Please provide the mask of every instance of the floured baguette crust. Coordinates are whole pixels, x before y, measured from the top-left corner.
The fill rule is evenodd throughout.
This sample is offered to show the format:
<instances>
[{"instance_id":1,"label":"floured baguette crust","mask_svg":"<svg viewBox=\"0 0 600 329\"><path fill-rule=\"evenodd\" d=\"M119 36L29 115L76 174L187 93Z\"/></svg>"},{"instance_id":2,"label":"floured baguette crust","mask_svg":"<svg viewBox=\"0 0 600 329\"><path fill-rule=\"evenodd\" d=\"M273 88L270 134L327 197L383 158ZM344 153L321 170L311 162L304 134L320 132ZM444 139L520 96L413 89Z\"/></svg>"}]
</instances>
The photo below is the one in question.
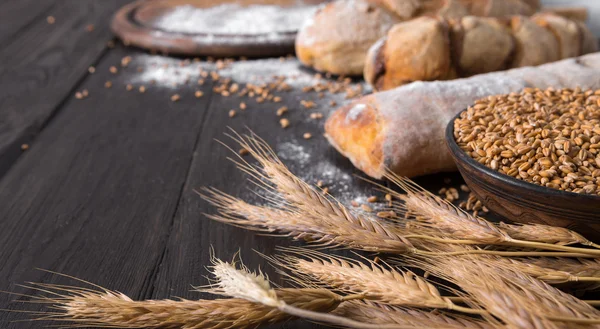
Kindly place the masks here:
<instances>
[{"instance_id":1,"label":"floured baguette crust","mask_svg":"<svg viewBox=\"0 0 600 329\"><path fill-rule=\"evenodd\" d=\"M308 20L298 33L295 44L297 57L304 64L319 70L341 75L359 75L363 72L365 57L370 46L386 33L389 28L400 20L396 16L376 4L361 0L347 0L328 3L317 11L312 18Z\"/></svg>"},{"instance_id":2,"label":"floured baguette crust","mask_svg":"<svg viewBox=\"0 0 600 329\"><path fill-rule=\"evenodd\" d=\"M483 74L468 78L449 81L415 82L389 91L372 94L359 99L335 111L326 122L325 128L327 138L336 149L351 160L354 165L371 177L382 178L387 168L399 175L411 177L439 172L455 170L455 164L446 148L444 130L452 117L478 99L492 95L516 92L526 87L549 88L572 88L576 86L583 88L600 88L600 53L533 67L527 67L498 72Z\"/></svg>"}]
</instances>

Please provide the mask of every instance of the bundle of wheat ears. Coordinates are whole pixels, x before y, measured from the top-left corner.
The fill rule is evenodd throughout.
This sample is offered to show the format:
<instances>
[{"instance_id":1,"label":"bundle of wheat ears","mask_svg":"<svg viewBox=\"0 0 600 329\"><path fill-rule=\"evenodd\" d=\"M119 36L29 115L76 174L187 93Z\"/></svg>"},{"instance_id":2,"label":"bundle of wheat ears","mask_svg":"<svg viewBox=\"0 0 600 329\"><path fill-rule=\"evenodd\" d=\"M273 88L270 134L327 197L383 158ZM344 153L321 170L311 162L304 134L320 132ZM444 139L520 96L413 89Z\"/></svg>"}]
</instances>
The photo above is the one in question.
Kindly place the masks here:
<instances>
[{"instance_id":1,"label":"bundle of wheat ears","mask_svg":"<svg viewBox=\"0 0 600 329\"><path fill-rule=\"evenodd\" d=\"M217 214L207 215L211 219L251 230L266 232L304 241L321 249L339 247L379 253L386 261L373 261L361 256L356 260L328 254L308 248L280 248L279 254L263 257L294 283L295 288L273 288L264 274L251 271L234 259L230 264L214 258L211 271L215 278L210 286L196 289L225 297L211 300L157 300L135 301L120 293L92 285L87 288L48 284L32 284L26 287L40 292L39 296L29 296L31 301L52 305L51 311L34 313L35 320L64 321L75 327L138 328L250 328L296 318L338 327L365 328L600 328L600 301L579 299L561 290L565 287L590 290L600 287L600 247L578 234L565 228L537 225L497 224L469 214L421 188L409 180L389 174L386 178L404 192L381 186L377 187L394 196L390 211L397 215L385 220L368 213L356 213L316 187L306 183L290 172L263 140L252 134L243 136L234 134L232 138L251 154L256 161L251 163L240 157L235 162L264 192L266 204L254 205L214 189L206 188L199 193L217 208ZM446 283L435 283L406 269L418 268Z\"/></svg>"}]
</instances>

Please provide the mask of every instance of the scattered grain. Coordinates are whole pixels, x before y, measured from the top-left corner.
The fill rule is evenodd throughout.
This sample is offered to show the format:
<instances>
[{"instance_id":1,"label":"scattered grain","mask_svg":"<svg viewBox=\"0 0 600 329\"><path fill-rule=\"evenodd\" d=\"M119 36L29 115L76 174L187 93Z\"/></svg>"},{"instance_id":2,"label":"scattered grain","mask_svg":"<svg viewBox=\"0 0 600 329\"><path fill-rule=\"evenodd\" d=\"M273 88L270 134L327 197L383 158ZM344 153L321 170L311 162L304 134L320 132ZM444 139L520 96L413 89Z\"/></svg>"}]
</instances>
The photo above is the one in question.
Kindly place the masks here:
<instances>
[{"instance_id":1,"label":"scattered grain","mask_svg":"<svg viewBox=\"0 0 600 329\"><path fill-rule=\"evenodd\" d=\"M303 138L306 139L310 139L312 136L312 134L308 132L307 132L303 134Z\"/></svg>"},{"instance_id":2,"label":"scattered grain","mask_svg":"<svg viewBox=\"0 0 600 329\"><path fill-rule=\"evenodd\" d=\"M145 93L146 89L146 87L144 86L140 86L138 90L139 90L140 93Z\"/></svg>"},{"instance_id":3,"label":"scattered grain","mask_svg":"<svg viewBox=\"0 0 600 329\"><path fill-rule=\"evenodd\" d=\"M242 156L248 155L249 153L249 152L246 148L242 148L239 150L239 154Z\"/></svg>"},{"instance_id":4,"label":"scattered grain","mask_svg":"<svg viewBox=\"0 0 600 329\"><path fill-rule=\"evenodd\" d=\"M195 97L197 98L201 98L203 96L203 92L199 90L196 90L194 94Z\"/></svg>"},{"instance_id":5,"label":"scattered grain","mask_svg":"<svg viewBox=\"0 0 600 329\"><path fill-rule=\"evenodd\" d=\"M282 128L287 128L290 124L289 120L285 118L283 118L280 120L280 124Z\"/></svg>"},{"instance_id":6,"label":"scattered grain","mask_svg":"<svg viewBox=\"0 0 600 329\"><path fill-rule=\"evenodd\" d=\"M114 74L118 73L118 70L116 66L111 66L109 69L110 73Z\"/></svg>"},{"instance_id":7,"label":"scattered grain","mask_svg":"<svg viewBox=\"0 0 600 329\"><path fill-rule=\"evenodd\" d=\"M126 86L126 90L129 91L133 90L133 85L131 84L127 84Z\"/></svg>"},{"instance_id":8,"label":"scattered grain","mask_svg":"<svg viewBox=\"0 0 600 329\"><path fill-rule=\"evenodd\" d=\"M48 24L52 24L51 25L55 23L56 21L55 17L53 16L48 16L46 19Z\"/></svg>"},{"instance_id":9,"label":"scattered grain","mask_svg":"<svg viewBox=\"0 0 600 329\"><path fill-rule=\"evenodd\" d=\"M310 114L310 118L313 119L319 119L323 118L323 114L319 112L314 112Z\"/></svg>"},{"instance_id":10,"label":"scattered grain","mask_svg":"<svg viewBox=\"0 0 600 329\"><path fill-rule=\"evenodd\" d=\"M328 194L329 192L329 187L324 187L322 190L323 194Z\"/></svg>"},{"instance_id":11,"label":"scattered grain","mask_svg":"<svg viewBox=\"0 0 600 329\"><path fill-rule=\"evenodd\" d=\"M111 88L112 86L112 82L110 81L106 81L104 85L105 88Z\"/></svg>"},{"instance_id":12,"label":"scattered grain","mask_svg":"<svg viewBox=\"0 0 600 329\"><path fill-rule=\"evenodd\" d=\"M25 144L21 144L21 150L23 151L28 150L30 146L28 145L30 144L23 143Z\"/></svg>"},{"instance_id":13,"label":"scattered grain","mask_svg":"<svg viewBox=\"0 0 600 329\"><path fill-rule=\"evenodd\" d=\"M179 94L175 94L170 97L170 98L172 102L176 102L180 100L181 98Z\"/></svg>"},{"instance_id":14,"label":"scattered grain","mask_svg":"<svg viewBox=\"0 0 600 329\"><path fill-rule=\"evenodd\" d=\"M374 210L371 207L365 204L362 204L361 206L362 210L363 210L367 212L371 212Z\"/></svg>"},{"instance_id":15,"label":"scattered grain","mask_svg":"<svg viewBox=\"0 0 600 329\"><path fill-rule=\"evenodd\" d=\"M86 27L86 31L89 32L90 32L94 31L95 27L93 24L88 24Z\"/></svg>"},{"instance_id":16,"label":"scattered grain","mask_svg":"<svg viewBox=\"0 0 600 329\"><path fill-rule=\"evenodd\" d=\"M245 102L241 102L239 106L240 109L242 110L246 110L247 106Z\"/></svg>"},{"instance_id":17,"label":"scattered grain","mask_svg":"<svg viewBox=\"0 0 600 329\"><path fill-rule=\"evenodd\" d=\"M90 74L94 74L96 70L94 66L90 66L88 69L88 71Z\"/></svg>"},{"instance_id":18,"label":"scattered grain","mask_svg":"<svg viewBox=\"0 0 600 329\"><path fill-rule=\"evenodd\" d=\"M232 118L236 115L236 111L232 109L232 110L229 111L228 115L231 119Z\"/></svg>"},{"instance_id":19,"label":"scattered grain","mask_svg":"<svg viewBox=\"0 0 600 329\"><path fill-rule=\"evenodd\" d=\"M276 112L277 116L281 116L288 111L288 107L286 106L282 106L284 107L280 107Z\"/></svg>"},{"instance_id":20,"label":"scattered grain","mask_svg":"<svg viewBox=\"0 0 600 329\"><path fill-rule=\"evenodd\" d=\"M371 196L367 198L367 200L369 203L373 203L377 202L378 198L375 196Z\"/></svg>"}]
</instances>

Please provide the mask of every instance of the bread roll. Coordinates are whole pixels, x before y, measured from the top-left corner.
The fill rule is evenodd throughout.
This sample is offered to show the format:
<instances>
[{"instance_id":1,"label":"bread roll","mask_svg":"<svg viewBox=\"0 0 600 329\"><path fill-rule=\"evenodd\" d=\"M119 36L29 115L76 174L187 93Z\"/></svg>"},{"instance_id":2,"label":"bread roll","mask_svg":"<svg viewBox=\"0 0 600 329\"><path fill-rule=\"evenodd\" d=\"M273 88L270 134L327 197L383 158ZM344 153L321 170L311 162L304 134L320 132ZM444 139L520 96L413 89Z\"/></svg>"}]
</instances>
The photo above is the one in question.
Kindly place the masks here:
<instances>
[{"instance_id":1,"label":"bread roll","mask_svg":"<svg viewBox=\"0 0 600 329\"><path fill-rule=\"evenodd\" d=\"M537 8L533 8L529 3L535 0L338 0L327 4L315 13L300 30L296 39L296 51L298 59L304 64L317 70L342 75L358 75L363 74L365 58L370 46L383 36L392 25L401 21L406 21L419 16L441 16L447 18L458 19L467 15L490 16L519 15L529 15L534 13Z\"/></svg>"},{"instance_id":2,"label":"bread roll","mask_svg":"<svg viewBox=\"0 0 600 329\"><path fill-rule=\"evenodd\" d=\"M455 166L445 144L445 129L452 117L480 98L492 95L516 92L526 87L546 88L550 87L563 88L579 86L584 89L591 88L600 88L600 53L533 67L527 67L492 73L483 74L468 78L449 81L416 82L391 90L365 96L336 110L328 119L325 126L326 136L331 144L357 167L371 177L382 178L387 168L399 175L409 177L454 170Z\"/></svg>"},{"instance_id":3,"label":"bread roll","mask_svg":"<svg viewBox=\"0 0 600 329\"><path fill-rule=\"evenodd\" d=\"M389 28L399 21L397 17L381 7L363 0L332 1L318 10L311 19L306 22L297 35L295 44L297 57L304 64L319 70L341 75L360 75L363 71L365 58L370 46L386 33Z\"/></svg>"},{"instance_id":4,"label":"bread roll","mask_svg":"<svg viewBox=\"0 0 600 329\"><path fill-rule=\"evenodd\" d=\"M377 56L383 56L379 61L396 63L396 65L385 68L386 72L382 75L381 68L368 67L370 71L366 71L365 78L370 84L379 83L385 85L399 85L418 80L427 80L446 79L450 74L451 63L450 56L450 42L448 38L448 27L443 21L428 17L420 17L405 23L395 25L387 34L389 39L398 40L394 44L385 42L385 47L379 51L382 44L374 46L379 52ZM416 44L420 47L411 47ZM402 39L395 36L401 35ZM382 76L383 80L378 79Z\"/></svg>"},{"instance_id":5,"label":"bread roll","mask_svg":"<svg viewBox=\"0 0 600 329\"><path fill-rule=\"evenodd\" d=\"M427 81L469 76L510 68L539 65L557 60L586 54L597 50L596 42L591 33L582 23L551 14L539 14L532 17L516 16L507 19L467 16L457 20L449 20L442 18L415 19L397 24L369 50L365 64L364 77L376 90L388 90L412 81L422 80ZM450 41L448 52L438 51L442 47L432 48L430 43L423 40L437 40L446 38ZM440 73L436 70L439 66L433 65L445 60L451 58L450 67L442 66L447 71ZM450 29L432 29L427 26L441 26L449 25ZM438 20L437 25L433 21Z\"/></svg>"}]
</instances>

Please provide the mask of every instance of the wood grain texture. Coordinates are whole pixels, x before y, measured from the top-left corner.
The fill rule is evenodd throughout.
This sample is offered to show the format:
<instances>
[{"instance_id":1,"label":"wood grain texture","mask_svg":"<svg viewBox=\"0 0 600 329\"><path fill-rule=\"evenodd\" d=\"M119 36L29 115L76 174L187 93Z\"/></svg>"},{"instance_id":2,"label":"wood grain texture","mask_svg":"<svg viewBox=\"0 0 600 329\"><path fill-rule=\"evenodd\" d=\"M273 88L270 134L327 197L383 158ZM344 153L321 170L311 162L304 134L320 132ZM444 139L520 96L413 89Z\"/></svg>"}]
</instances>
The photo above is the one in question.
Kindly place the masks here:
<instances>
[{"instance_id":1,"label":"wood grain texture","mask_svg":"<svg viewBox=\"0 0 600 329\"><path fill-rule=\"evenodd\" d=\"M0 120L0 178L20 155L20 144L30 143L47 121L66 98L70 97L74 87L87 73L87 68L100 58L111 35L106 22L123 1L114 0L100 1L82 0L80 1L58 1L48 10L38 14L39 8L46 7L46 1L25 1L21 4L13 4L15 19L21 15L21 21L33 20L26 29L21 29L18 35L5 43L0 54ZM46 20L47 14L56 17L56 22L50 26ZM93 24L95 28L90 33L86 29L87 24ZM10 10L0 15L10 15ZM26 15L33 14L33 18Z\"/></svg>"},{"instance_id":2,"label":"wood grain texture","mask_svg":"<svg viewBox=\"0 0 600 329\"><path fill-rule=\"evenodd\" d=\"M57 3L57 0L46 0L42 1L36 0L7 0L0 2L0 20L2 28L0 30L0 41L4 46L14 38L18 38L25 28L26 29L41 21L46 22L46 18L48 14Z\"/></svg>"},{"instance_id":3,"label":"wood grain texture","mask_svg":"<svg viewBox=\"0 0 600 329\"><path fill-rule=\"evenodd\" d=\"M37 140L0 182L0 291L17 291L14 285L28 281L79 284L34 269L38 267L72 275L125 293L137 299L145 288L150 286L163 251L190 163L199 128L209 99L196 99L176 104L170 101L172 90L153 90L144 94L126 90L127 72L116 75L109 73L109 66L118 65L123 55L132 54L132 50L115 49L103 59L95 74L87 78L79 88L89 90L90 97L83 100L69 99L61 111L42 132ZM39 328L39 323L5 323L11 320L28 318L20 314L1 312L0 319L3 328ZM0 293L0 308L23 309L23 304L9 303L13 297ZM104 88L104 83L109 79L114 83L111 89ZM207 83L204 92L208 93L211 86ZM135 71L136 67L128 67L126 71ZM31 294L27 289L19 291Z\"/></svg>"}]
</instances>

